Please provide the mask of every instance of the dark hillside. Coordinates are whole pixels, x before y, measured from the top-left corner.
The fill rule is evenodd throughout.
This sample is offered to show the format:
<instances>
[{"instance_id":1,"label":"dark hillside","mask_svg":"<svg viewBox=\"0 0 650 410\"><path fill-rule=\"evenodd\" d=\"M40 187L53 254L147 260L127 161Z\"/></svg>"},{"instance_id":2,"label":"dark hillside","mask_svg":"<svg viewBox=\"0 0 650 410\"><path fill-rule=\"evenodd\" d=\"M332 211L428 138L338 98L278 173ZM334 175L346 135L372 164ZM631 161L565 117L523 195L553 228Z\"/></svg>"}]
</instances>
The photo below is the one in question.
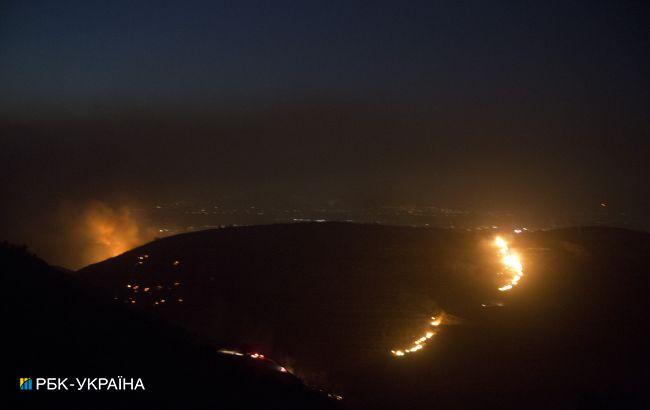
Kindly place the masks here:
<instances>
[{"instance_id":1,"label":"dark hillside","mask_svg":"<svg viewBox=\"0 0 650 410\"><path fill-rule=\"evenodd\" d=\"M495 233L332 223L243 227L204 231L157 240L112 259L81 269L79 276L107 290L116 303L148 312L211 340L215 346L243 346L263 351L288 364L301 377L344 393L347 404L386 408L430 408L433 402L444 407L472 408L479 405L518 408L523 397L535 399L525 407L551 408L638 403L647 377L645 343L650 245L650 234L610 228L587 228L506 235L523 259L525 275L519 287L505 293L496 291L498 260L491 246ZM390 349L402 346L422 331L430 317L441 309L457 317L456 326L443 325L439 336L422 351L403 359L390 356Z\"/></svg>"},{"instance_id":2,"label":"dark hillside","mask_svg":"<svg viewBox=\"0 0 650 410\"><path fill-rule=\"evenodd\" d=\"M185 331L116 304L103 291L91 287L68 274L51 267L23 249L4 243L0 248L0 260L3 276L3 320L6 344L3 349L3 402L9 401L7 408L111 408L230 408L237 409L278 408L333 408L335 403L330 399L305 387L299 379L287 373L281 373L249 360L227 357L189 337ZM18 390L18 377L66 377L71 378L96 377L117 378L118 376L142 378L146 391L40 391L23 392Z\"/></svg>"}]
</instances>

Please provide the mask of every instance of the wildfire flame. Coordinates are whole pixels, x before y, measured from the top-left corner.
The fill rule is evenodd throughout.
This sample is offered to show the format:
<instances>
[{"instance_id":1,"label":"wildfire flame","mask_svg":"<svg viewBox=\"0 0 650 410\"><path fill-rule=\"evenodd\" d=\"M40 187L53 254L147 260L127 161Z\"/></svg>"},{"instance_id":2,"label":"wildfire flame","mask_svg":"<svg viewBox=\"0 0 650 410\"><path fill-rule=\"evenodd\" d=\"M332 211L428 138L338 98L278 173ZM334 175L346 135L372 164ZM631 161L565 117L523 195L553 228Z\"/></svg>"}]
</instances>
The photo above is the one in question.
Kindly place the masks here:
<instances>
[{"instance_id":1,"label":"wildfire flame","mask_svg":"<svg viewBox=\"0 0 650 410\"><path fill-rule=\"evenodd\" d=\"M396 357L401 357L406 355L412 353L416 352L420 350L436 335L438 331L437 327L442 323L442 314L437 317L431 317L430 325L431 329L427 330L423 335L412 342L411 347L401 349L391 350L391 354Z\"/></svg>"},{"instance_id":2,"label":"wildfire flame","mask_svg":"<svg viewBox=\"0 0 650 410\"><path fill-rule=\"evenodd\" d=\"M503 272L511 277L510 278L508 283L498 288L499 291L508 291L518 284L523 275L523 267L519 256L509 248L508 244L501 236L497 236L494 243L501 257L501 262L503 266Z\"/></svg>"},{"instance_id":3,"label":"wildfire flame","mask_svg":"<svg viewBox=\"0 0 650 410\"><path fill-rule=\"evenodd\" d=\"M523 266L520 258L518 254L511 250L507 242L502 237L497 236L494 241L494 245L497 247L503 269L499 274L504 274L508 275L508 282L504 285L498 288L499 291L507 291L518 285L523 275ZM439 315L432 317L429 325L429 329L421 336L413 341L408 348L397 349L391 350L391 354L396 357L402 357L421 350L438 333L439 328L446 316L447 324L454 324L454 317L441 311ZM455 321L458 322L458 317Z\"/></svg>"}]
</instances>

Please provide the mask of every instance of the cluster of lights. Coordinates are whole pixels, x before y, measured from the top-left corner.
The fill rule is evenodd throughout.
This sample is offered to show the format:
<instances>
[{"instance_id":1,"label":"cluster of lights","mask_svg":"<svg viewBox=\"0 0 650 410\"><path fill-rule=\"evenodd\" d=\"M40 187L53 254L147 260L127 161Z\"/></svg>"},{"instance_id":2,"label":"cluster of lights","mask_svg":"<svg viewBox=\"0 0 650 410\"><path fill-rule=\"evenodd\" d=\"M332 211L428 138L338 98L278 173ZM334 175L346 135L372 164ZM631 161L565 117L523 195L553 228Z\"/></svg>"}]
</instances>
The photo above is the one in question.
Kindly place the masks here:
<instances>
[{"instance_id":1,"label":"cluster of lights","mask_svg":"<svg viewBox=\"0 0 650 410\"><path fill-rule=\"evenodd\" d=\"M148 254L144 254L139 256L138 255L136 265L143 265L145 261L145 260L149 258L149 256Z\"/></svg>"},{"instance_id":2,"label":"cluster of lights","mask_svg":"<svg viewBox=\"0 0 650 410\"><path fill-rule=\"evenodd\" d=\"M431 317L431 320L429 324L432 328L428 330L425 334L415 340L409 348L391 350L391 354L396 357L402 357L420 350L437 334L438 327L442 322L442 314L437 317Z\"/></svg>"},{"instance_id":3,"label":"cluster of lights","mask_svg":"<svg viewBox=\"0 0 650 410\"><path fill-rule=\"evenodd\" d=\"M131 290L135 293L139 293L140 289L144 292L148 292L152 289L149 287L142 286L135 284L126 284L126 288L132 289ZM180 286L181 282L177 281L176 280L173 284L174 288ZM157 285L155 286L156 290L161 290L165 287L162 285ZM172 287L168 287L168 289L172 290Z\"/></svg>"},{"instance_id":4,"label":"cluster of lights","mask_svg":"<svg viewBox=\"0 0 650 410\"><path fill-rule=\"evenodd\" d=\"M139 255L137 258L136 265L143 265L149 257L149 255L147 254L142 254L144 255ZM176 267L180 265L180 260L175 260L171 262L172 267L173 266Z\"/></svg>"},{"instance_id":5,"label":"cluster of lights","mask_svg":"<svg viewBox=\"0 0 650 410\"><path fill-rule=\"evenodd\" d=\"M128 283L130 284L126 284L126 288L131 290L134 294L143 293L151 294L153 290L160 291L164 289L164 285L157 285L153 288L148 286ZM156 306L167 303L167 299L163 298L157 298L153 301L153 305ZM133 304L137 303L136 299L129 297L128 300L125 300L125 303L129 303ZM167 287L170 290L181 285L181 282L177 281L173 283L173 287ZM183 303L185 299L181 298L177 298L175 301L178 303ZM117 296L114 299L118 300Z\"/></svg>"},{"instance_id":6,"label":"cluster of lights","mask_svg":"<svg viewBox=\"0 0 650 410\"><path fill-rule=\"evenodd\" d=\"M134 294L142 293L153 294L153 291L162 291L165 287L170 291L181 285L181 282L175 281L172 286L164 286L161 284L148 286L128 283L125 286ZM137 256L136 265L142 265L150 258L150 254L144 254ZM156 297L152 302L153 306L158 306L162 304L166 304L169 300L165 298ZM137 303L135 296L127 298L124 302L133 304ZM180 260L174 260L170 262L172 266L176 267L180 265ZM179 297L173 300L178 303L183 303L184 299ZM119 300L119 298L115 296L114 300Z\"/></svg>"}]
</instances>

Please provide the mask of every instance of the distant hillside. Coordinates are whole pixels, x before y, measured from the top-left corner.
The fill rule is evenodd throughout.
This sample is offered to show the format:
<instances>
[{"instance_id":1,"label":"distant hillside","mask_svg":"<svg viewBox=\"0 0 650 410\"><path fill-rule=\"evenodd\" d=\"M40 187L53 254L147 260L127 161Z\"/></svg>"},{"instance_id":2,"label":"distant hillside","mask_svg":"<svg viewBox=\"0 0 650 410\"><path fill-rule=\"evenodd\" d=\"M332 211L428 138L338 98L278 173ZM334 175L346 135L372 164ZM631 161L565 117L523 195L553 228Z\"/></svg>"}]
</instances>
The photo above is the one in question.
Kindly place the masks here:
<instances>
[{"instance_id":1,"label":"distant hillside","mask_svg":"<svg viewBox=\"0 0 650 410\"><path fill-rule=\"evenodd\" d=\"M7 343L3 349L3 402L7 408L93 408L209 408L248 409L271 408L281 409L336 408L335 401L305 387L301 381L288 373L281 373L253 360L226 356L190 337L182 329L171 326L115 303L104 291L93 287L58 269L51 267L24 249L4 243L0 245L0 261L3 277L3 329ZM18 390L18 377L118 378L118 376L143 379L146 391L101 391L79 392L40 391L22 392Z\"/></svg>"},{"instance_id":2,"label":"distant hillside","mask_svg":"<svg viewBox=\"0 0 650 410\"><path fill-rule=\"evenodd\" d=\"M429 408L432 400L442 407L463 408L477 404L518 407L518 397L533 396L539 408L569 408L597 403L638 401L646 371L640 363L647 358L645 344L650 238L646 233L606 228L580 228L509 235L514 247L523 255L525 274L520 286L505 294L497 291L498 259L490 245L496 233L333 223L241 227L196 232L161 239L77 272L81 277L107 290L116 303L145 311L209 339L217 346L244 346L263 351L290 365L301 377L343 391L348 403L395 409L407 401L412 408ZM446 326L434 342L412 357L397 359L389 354L390 349L408 342L425 326L429 316L441 309L463 319L463 326Z\"/></svg>"}]
</instances>

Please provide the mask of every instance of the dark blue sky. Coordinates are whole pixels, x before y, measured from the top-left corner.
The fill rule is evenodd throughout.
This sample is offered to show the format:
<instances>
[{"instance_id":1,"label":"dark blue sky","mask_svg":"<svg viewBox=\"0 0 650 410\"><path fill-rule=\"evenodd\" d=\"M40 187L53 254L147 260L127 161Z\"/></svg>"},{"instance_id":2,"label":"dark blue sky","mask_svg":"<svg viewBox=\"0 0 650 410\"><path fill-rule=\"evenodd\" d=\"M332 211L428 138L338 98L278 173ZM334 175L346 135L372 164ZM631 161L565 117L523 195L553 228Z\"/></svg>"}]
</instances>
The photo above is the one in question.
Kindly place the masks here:
<instances>
[{"instance_id":1,"label":"dark blue sky","mask_svg":"<svg viewBox=\"0 0 650 410\"><path fill-rule=\"evenodd\" d=\"M607 200L614 209L646 216L650 201L648 131L648 5L641 1L429 1L423 2L281 1L20 1L0 3L0 162L10 170L3 179L3 224L10 232L22 229L34 213L45 212L68 200L125 198L147 203L190 198L211 201L244 197L246 202L289 202L298 197L321 203L334 199L348 205L425 204L473 209L525 210L547 213L560 209L585 210Z\"/></svg>"},{"instance_id":2,"label":"dark blue sky","mask_svg":"<svg viewBox=\"0 0 650 410\"><path fill-rule=\"evenodd\" d=\"M646 57L641 3L590 1L580 2L464 1L390 2L310 1L302 2L232 1L143 2L131 1L7 1L0 10L0 85L3 91L2 116L33 118L42 115L89 116L104 112L165 108L206 111L322 98L365 103L397 99L399 104L437 104L466 99L517 104L548 100L571 104L587 101L601 104L614 97L624 104L638 103L642 92L637 86L644 80Z\"/></svg>"}]
</instances>

